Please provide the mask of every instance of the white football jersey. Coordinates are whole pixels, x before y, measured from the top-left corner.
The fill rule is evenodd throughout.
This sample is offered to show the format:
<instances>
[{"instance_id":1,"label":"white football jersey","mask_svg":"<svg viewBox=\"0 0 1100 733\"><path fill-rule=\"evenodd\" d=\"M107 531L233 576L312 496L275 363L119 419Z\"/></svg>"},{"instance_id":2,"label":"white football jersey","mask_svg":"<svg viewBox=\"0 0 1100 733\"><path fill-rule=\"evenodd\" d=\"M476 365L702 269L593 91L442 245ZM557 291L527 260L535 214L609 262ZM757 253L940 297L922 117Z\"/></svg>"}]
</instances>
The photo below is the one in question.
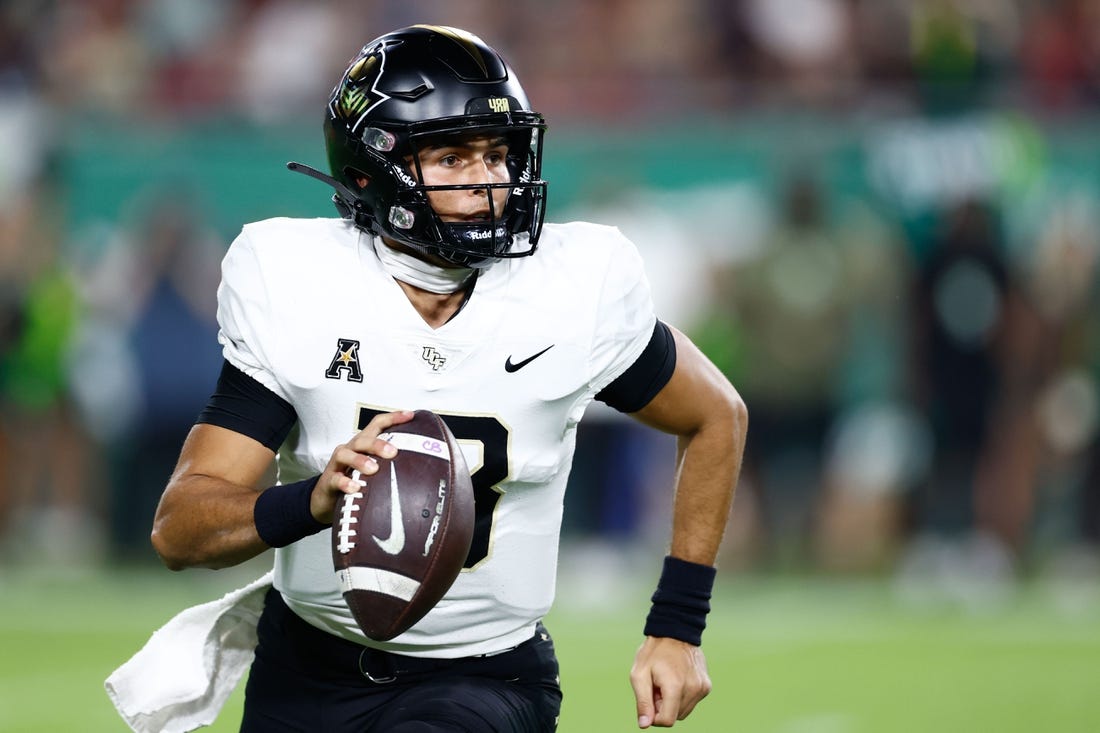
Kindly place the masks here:
<instances>
[{"instance_id":1,"label":"white football jersey","mask_svg":"<svg viewBox=\"0 0 1100 733\"><path fill-rule=\"evenodd\" d=\"M656 321L640 254L617 229L587 223L547 224L534 256L501 260L480 274L470 300L450 322L435 330L426 325L396 282L381 268L371 237L344 220L277 218L247 225L226 254L218 297L219 336L226 360L291 403L299 420L277 454L279 482L294 482L323 472L335 446L346 442L379 411L428 408L444 417L460 442L474 479L478 525L466 568L440 603L410 630L387 643L370 642L359 629L341 595L333 567L330 532L322 532L275 551L275 584L295 613L317 627L347 639L404 654L453 657L499 651L529 639L553 600L564 493L574 450L577 423L594 396L628 368L647 346Z\"/></svg>"}]
</instances>

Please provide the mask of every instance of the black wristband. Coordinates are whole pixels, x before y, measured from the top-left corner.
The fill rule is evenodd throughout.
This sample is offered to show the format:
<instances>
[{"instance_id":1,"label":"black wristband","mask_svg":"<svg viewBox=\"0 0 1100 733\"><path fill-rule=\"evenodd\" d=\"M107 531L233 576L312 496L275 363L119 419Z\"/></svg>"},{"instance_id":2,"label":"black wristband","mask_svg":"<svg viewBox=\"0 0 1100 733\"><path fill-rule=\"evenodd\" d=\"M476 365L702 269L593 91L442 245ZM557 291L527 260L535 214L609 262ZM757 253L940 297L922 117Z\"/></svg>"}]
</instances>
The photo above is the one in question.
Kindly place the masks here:
<instances>
[{"instance_id":1,"label":"black wristband","mask_svg":"<svg viewBox=\"0 0 1100 733\"><path fill-rule=\"evenodd\" d=\"M646 636L674 638L696 646L700 646L702 633L705 628L716 571L713 567L666 556L657 589L651 598L652 606L646 621L644 632Z\"/></svg>"},{"instance_id":2,"label":"black wristband","mask_svg":"<svg viewBox=\"0 0 1100 733\"><path fill-rule=\"evenodd\" d=\"M310 497L320 475L304 480L287 484L272 486L261 492L254 506L254 522L260 538L271 547L284 547L305 537L316 533L330 526L316 520L310 511Z\"/></svg>"}]
</instances>

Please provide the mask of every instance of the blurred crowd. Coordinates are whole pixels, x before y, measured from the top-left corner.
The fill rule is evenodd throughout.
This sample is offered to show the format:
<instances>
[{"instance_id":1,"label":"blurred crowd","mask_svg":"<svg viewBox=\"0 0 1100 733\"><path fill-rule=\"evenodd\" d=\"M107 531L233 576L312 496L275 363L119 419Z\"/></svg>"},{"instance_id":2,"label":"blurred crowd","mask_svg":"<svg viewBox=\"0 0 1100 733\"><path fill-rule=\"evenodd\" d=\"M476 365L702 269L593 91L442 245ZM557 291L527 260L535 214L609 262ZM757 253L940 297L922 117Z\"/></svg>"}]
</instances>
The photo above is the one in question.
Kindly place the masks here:
<instances>
[{"instance_id":1,"label":"blurred crowd","mask_svg":"<svg viewBox=\"0 0 1100 733\"><path fill-rule=\"evenodd\" d=\"M962 104L1015 104L1043 114L1070 114L1100 103L1100 7L1091 0L601 0L561 0L550 6L540 0L467 0L461 3L430 0L8 0L0 11L0 67L8 96L21 90L58 111L174 121L239 112L262 121L311 113L360 44L386 30L431 19L476 30L495 43L524 74L525 87L551 118L619 119L623 115L732 114L761 105L787 105L849 110L950 108Z\"/></svg>"},{"instance_id":2,"label":"blurred crowd","mask_svg":"<svg viewBox=\"0 0 1100 733\"><path fill-rule=\"evenodd\" d=\"M686 124L777 116L789 119L948 121L987 111L1012 112L1036 131L1073 124L1100 132L1100 1L1068 0L491 0L8 0L0 9L0 564L33 559L151 559L147 539L152 513L183 436L209 392L220 361L213 310L219 260L232 234L213 227L198 198L179 188L151 186L94 227L71 227L67 205L83 195L66 176L67 141L88 125L173 131L209 120L231 120L250 130L281 124L315 126L332 84L360 44L385 31L417 21L471 28L506 54L553 127L629 131L668 125L674 146ZM1037 175L1008 208L998 185L960 185L973 161L946 156L938 177L920 174L930 162L910 126L879 145L877 175L894 181L899 166L908 174L893 207L833 190L834 176L812 165L784 167L776 184L697 212L708 228L700 233L655 215L668 201L594 202L575 211L591 219L628 212L623 228L642 245L670 321L690 332L744 393L752 420L743 482L730 535L727 567L818 569L936 575L972 565L972 576L1011 580L1049 555L1094 559L1100 544L1100 308L1097 280L1100 228L1097 181L1063 189ZM647 515L665 511L647 437L597 411L573 481L603 484L603 493L583 489L569 515L575 532L645 533ZM979 141L1003 153L1002 136Z\"/></svg>"}]
</instances>

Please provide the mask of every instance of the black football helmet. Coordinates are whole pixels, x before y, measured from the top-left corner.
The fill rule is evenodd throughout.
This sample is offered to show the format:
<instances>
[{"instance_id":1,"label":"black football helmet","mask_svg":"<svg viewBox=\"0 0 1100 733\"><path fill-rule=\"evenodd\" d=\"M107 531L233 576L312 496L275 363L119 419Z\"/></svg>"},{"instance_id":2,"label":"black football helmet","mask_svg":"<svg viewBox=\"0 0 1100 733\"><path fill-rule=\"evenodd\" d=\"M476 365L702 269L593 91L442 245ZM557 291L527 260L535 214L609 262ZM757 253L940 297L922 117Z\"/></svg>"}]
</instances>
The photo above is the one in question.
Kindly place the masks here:
<instances>
[{"instance_id":1,"label":"black football helmet","mask_svg":"<svg viewBox=\"0 0 1100 733\"><path fill-rule=\"evenodd\" d=\"M316 174L334 186L336 208L363 228L460 267L483 267L502 257L521 257L534 252L542 229L547 184L541 178L542 141L546 126L542 116L533 111L516 75L497 52L469 32L442 26L416 25L385 34L361 48L332 92L323 126L332 179ZM469 185L422 185L417 150L453 135L502 137L508 145L506 164L511 176L510 182ZM453 223L440 220L429 203L429 190L485 189L490 215L486 221ZM496 210L490 189L510 189L502 210ZM529 235L518 249L513 249L514 234ZM360 189L355 179L367 179L368 184Z\"/></svg>"}]
</instances>

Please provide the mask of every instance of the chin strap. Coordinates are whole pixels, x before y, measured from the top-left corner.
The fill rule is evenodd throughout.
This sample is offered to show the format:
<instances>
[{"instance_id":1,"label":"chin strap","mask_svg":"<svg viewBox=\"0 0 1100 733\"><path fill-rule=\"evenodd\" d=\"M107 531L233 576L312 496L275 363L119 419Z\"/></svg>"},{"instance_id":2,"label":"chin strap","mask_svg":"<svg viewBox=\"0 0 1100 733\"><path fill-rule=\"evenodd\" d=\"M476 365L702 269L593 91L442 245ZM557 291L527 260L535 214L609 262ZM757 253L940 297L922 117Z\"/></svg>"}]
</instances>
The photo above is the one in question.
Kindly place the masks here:
<instances>
[{"instance_id":1,"label":"chin strap","mask_svg":"<svg viewBox=\"0 0 1100 733\"><path fill-rule=\"evenodd\" d=\"M368 230L372 218L357 195L347 186L333 177L307 165L291 161L285 165L290 171L301 173L331 186L336 192L333 197L333 202L341 216L345 218L352 218L356 224Z\"/></svg>"}]
</instances>

